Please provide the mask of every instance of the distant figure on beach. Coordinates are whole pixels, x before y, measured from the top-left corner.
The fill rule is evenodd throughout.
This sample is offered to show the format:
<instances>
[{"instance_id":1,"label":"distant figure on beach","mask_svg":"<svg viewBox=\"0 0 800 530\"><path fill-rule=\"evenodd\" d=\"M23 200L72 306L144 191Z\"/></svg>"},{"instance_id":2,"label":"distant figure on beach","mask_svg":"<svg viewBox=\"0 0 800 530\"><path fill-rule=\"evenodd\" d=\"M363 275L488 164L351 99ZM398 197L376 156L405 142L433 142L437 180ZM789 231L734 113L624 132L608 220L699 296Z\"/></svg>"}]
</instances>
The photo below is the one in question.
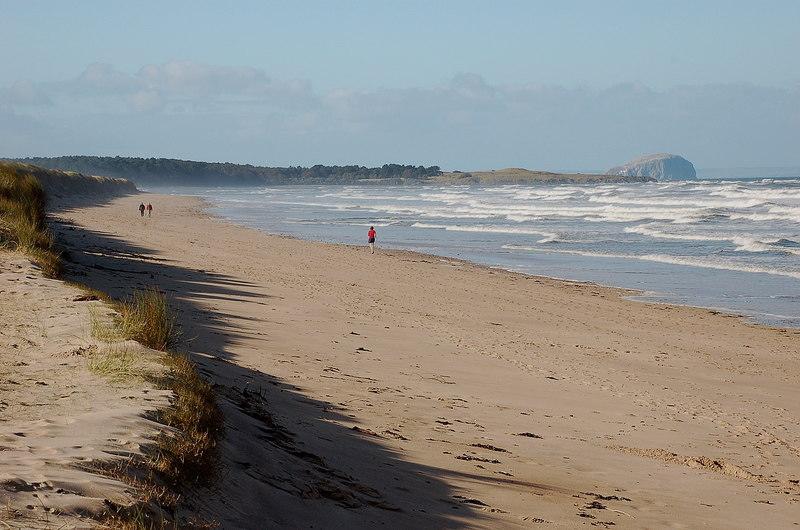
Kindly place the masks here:
<instances>
[{"instance_id":1,"label":"distant figure on beach","mask_svg":"<svg viewBox=\"0 0 800 530\"><path fill-rule=\"evenodd\" d=\"M152 217L151 216L153 210L153 207L151 203L148 203L146 208L148 217Z\"/></svg>"},{"instance_id":2,"label":"distant figure on beach","mask_svg":"<svg viewBox=\"0 0 800 530\"><path fill-rule=\"evenodd\" d=\"M145 211L145 207L144 203L141 203L139 207L139 209L141 217L144 217Z\"/></svg>"},{"instance_id":3,"label":"distant figure on beach","mask_svg":"<svg viewBox=\"0 0 800 530\"><path fill-rule=\"evenodd\" d=\"M372 254L373 253L374 255L374 249L376 234L376 230L375 232L374 226L370 226L370 228L368 232L368 243Z\"/></svg>"}]
</instances>

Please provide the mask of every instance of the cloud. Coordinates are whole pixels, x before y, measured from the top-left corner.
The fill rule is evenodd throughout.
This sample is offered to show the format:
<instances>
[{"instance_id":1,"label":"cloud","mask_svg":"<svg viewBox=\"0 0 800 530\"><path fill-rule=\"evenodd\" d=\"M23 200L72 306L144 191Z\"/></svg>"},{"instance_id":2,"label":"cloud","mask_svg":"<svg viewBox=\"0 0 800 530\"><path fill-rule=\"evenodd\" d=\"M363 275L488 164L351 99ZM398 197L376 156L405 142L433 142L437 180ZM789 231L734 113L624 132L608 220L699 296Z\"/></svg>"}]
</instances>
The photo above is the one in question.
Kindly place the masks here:
<instances>
[{"instance_id":1,"label":"cloud","mask_svg":"<svg viewBox=\"0 0 800 530\"><path fill-rule=\"evenodd\" d=\"M666 151L681 153L701 166L792 165L800 163L793 141L800 136L800 87L780 88L743 84L682 85L666 90L655 90L641 84L622 83L606 88L495 84L474 73L462 73L438 85L417 88L360 90L356 88L315 92L308 81L275 79L256 68L207 65L183 60L145 66L130 74L107 64L92 64L73 78L60 83L17 83L0 91L0 101L20 117L38 104L37 121L72 132L73 152L177 156L274 164L407 162L439 164L449 168L470 169L511 165L550 169L604 169L643 153ZM59 153L44 137L17 143L17 154Z\"/></svg>"},{"instance_id":2,"label":"cloud","mask_svg":"<svg viewBox=\"0 0 800 530\"><path fill-rule=\"evenodd\" d=\"M157 90L151 90L141 90L131 95L128 100L131 106L135 111L144 112L154 112L163 109L165 103L164 99Z\"/></svg>"},{"instance_id":3,"label":"cloud","mask_svg":"<svg viewBox=\"0 0 800 530\"><path fill-rule=\"evenodd\" d=\"M99 111L120 113L131 112L224 112L236 106L247 105L260 109L267 107L293 108L313 106L317 103L309 82L300 80L274 80L260 69L209 65L185 61L174 61L167 63L146 65L134 73L126 73L107 63L93 63L73 78L57 82L18 82L6 88L0 88L0 102L16 107L51 104L63 109L83 109L94 108Z\"/></svg>"},{"instance_id":4,"label":"cloud","mask_svg":"<svg viewBox=\"0 0 800 530\"><path fill-rule=\"evenodd\" d=\"M251 68L243 68L207 65L184 61L177 61L158 65L147 65L138 72L137 78L149 87L178 94L196 94L209 95L240 94L256 92L271 85L271 81L263 71Z\"/></svg>"},{"instance_id":5,"label":"cloud","mask_svg":"<svg viewBox=\"0 0 800 530\"><path fill-rule=\"evenodd\" d=\"M8 87L4 88L0 88L0 103L4 103L15 107L44 106L51 105L52 101L45 91L37 84L30 81L17 81Z\"/></svg>"},{"instance_id":6,"label":"cloud","mask_svg":"<svg viewBox=\"0 0 800 530\"><path fill-rule=\"evenodd\" d=\"M142 86L141 82L134 76L124 73L105 63L92 63L73 80L65 83L65 88L72 89L72 96L117 95L127 94L137 90ZM55 92L59 92L59 84L50 84L49 89Z\"/></svg>"}]
</instances>

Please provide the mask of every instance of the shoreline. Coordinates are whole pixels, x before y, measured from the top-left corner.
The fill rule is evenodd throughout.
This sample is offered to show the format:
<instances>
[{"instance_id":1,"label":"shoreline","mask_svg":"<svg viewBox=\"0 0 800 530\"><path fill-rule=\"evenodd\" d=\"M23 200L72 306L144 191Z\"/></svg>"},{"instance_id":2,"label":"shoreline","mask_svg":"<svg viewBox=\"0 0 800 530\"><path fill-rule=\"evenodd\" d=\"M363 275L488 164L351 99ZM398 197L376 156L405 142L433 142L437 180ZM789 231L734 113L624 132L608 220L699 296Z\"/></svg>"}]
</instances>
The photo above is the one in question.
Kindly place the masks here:
<instances>
[{"instance_id":1,"label":"shoreline","mask_svg":"<svg viewBox=\"0 0 800 530\"><path fill-rule=\"evenodd\" d=\"M199 197L146 195L157 207L153 219L137 217L138 194L99 205L82 204L56 212L58 236L70 249L69 272L114 295L153 285L169 296L187 340L187 352L216 388L228 432L221 444L221 482L190 496L199 516L228 527L257 528L267 526L311 527L522 528L546 522L571 527L590 522L623 528L658 527L678 523L686 526L749 527L767 522L777 528L797 523L800 467L800 349L796 330L765 327L704 309L625 300L626 290L501 270L461 260L399 249L371 255L363 247L313 242L269 234L211 215Z\"/></svg>"},{"instance_id":2,"label":"shoreline","mask_svg":"<svg viewBox=\"0 0 800 530\"><path fill-rule=\"evenodd\" d=\"M755 313L751 315L731 308L697 305L689 303L683 304L671 302L654 292L622 286L587 280L580 280L541 274L535 274L507 268L500 265L491 265L462 258L458 258L441 254L433 254L414 250L392 247L376 247L376 252L383 248L395 252L406 252L429 258L458 261L472 266L496 270L519 275L562 282L569 284L581 284L615 290L625 293L624 299L637 303L663 305L674 307L682 307L703 310L713 313L722 313L728 316L737 318L751 325L777 330L800 330L800 323L796 326L786 326L774 325L758 319L758 314L787 319L795 317L765 313ZM214 208L222 208L207 197L192 195L169 194L167 196L182 197L200 201L204 213L210 217L237 227L258 232L270 236L286 238L298 241L315 243L327 245L336 245L352 249L359 249L360 245L304 238L296 235L274 232L241 223L210 211ZM144 191L144 193L157 193ZM654 293L649 296L648 292Z\"/></svg>"}]
</instances>

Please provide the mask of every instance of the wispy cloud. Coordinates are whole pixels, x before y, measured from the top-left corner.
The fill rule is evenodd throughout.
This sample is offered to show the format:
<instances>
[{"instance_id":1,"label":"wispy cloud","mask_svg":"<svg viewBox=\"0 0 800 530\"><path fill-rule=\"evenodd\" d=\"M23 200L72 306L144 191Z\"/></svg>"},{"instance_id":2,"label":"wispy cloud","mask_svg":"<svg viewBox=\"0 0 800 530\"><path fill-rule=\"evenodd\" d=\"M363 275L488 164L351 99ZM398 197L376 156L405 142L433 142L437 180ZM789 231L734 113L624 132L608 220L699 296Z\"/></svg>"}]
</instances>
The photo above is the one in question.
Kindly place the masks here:
<instances>
[{"instance_id":1,"label":"wispy cloud","mask_svg":"<svg viewBox=\"0 0 800 530\"><path fill-rule=\"evenodd\" d=\"M28 81L18 81L7 87L0 89L0 103L6 102L6 105L17 107L46 106L53 104L46 91L39 84Z\"/></svg>"},{"instance_id":2,"label":"wispy cloud","mask_svg":"<svg viewBox=\"0 0 800 530\"><path fill-rule=\"evenodd\" d=\"M342 89L317 93L308 81L275 79L255 68L210 65L184 61L147 65L130 74L107 64L92 64L73 78L57 83L19 82L0 89L0 111L15 118L0 120L0 138L10 138L23 122L46 130L4 144L5 155L80 153L160 155L282 164L325 162L379 163L389 161L432 163L463 169L509 165L548 168L604 168L642 153L657 151L678 151L703 166L800 164L794 143L800 135L800 87L776 88L745 84L687 85L659 91L640 84L622 83L606 88L492 84L476 74L464 73L437 85L405 89L386 88L374 90Z\"/></svg>"}]
</instances>

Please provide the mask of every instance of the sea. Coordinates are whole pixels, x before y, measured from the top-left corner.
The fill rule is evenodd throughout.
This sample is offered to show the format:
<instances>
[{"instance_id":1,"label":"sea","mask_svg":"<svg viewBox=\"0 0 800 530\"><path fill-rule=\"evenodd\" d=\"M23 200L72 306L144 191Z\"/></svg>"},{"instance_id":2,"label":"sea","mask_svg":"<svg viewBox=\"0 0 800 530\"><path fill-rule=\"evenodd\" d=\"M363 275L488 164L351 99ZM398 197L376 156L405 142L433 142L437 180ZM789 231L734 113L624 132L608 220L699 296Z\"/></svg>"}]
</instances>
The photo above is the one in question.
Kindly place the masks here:
<instances>
[{"instance_id":1,"label":"sea","mask_svg":"<svg viewBox=\"0 0 800 530\"><path fill-rule=\"evenodd\" d=\"M642 292L633 299L704 307L747 316L757 322L784 327L800 327L800 179L756 179L708 180L588 185L472 185L367 186L315 185L239 188L213 187L150 188L154 192L201 196L213 204L212 213L242 225L302 239L365 245L368 226L376 226L379 248L407 249L525 273L634 289ZM366 255L364 267L371 266Z\"/></svg>"}]
</instances>

